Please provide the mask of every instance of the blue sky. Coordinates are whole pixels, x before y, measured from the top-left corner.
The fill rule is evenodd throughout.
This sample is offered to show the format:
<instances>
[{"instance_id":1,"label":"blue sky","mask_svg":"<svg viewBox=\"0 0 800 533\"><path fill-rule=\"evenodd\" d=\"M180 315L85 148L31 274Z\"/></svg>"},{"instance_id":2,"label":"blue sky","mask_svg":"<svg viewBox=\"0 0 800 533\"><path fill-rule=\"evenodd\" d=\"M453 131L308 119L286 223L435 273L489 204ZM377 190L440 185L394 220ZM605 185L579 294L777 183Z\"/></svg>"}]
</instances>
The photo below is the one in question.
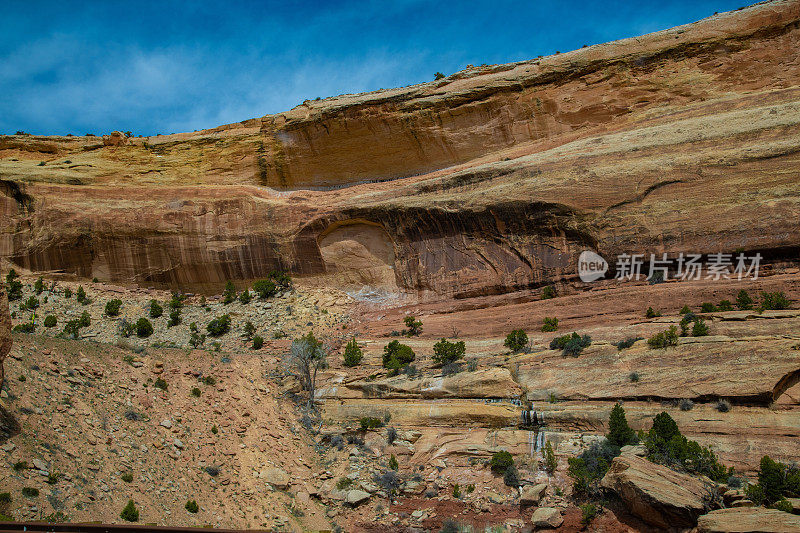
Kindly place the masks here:
<instances>
[{"instance_id":1,"label":"blue sky","mask_svg":"<svg viewBox=\"0 0 800 533\"><path fill-rule=\"evenodd\" d=\"M430 1L412 0L380 1L270 2L151 1L53 2L5 0L0 23L0 133L77 134L130 130L142 135L191 131L287 110L307 99L407 85L431 80L435 72L453 73L469 64L512 62L664 29L743 6L742 0L590 1Z\"/></svg>"}]
</instances>

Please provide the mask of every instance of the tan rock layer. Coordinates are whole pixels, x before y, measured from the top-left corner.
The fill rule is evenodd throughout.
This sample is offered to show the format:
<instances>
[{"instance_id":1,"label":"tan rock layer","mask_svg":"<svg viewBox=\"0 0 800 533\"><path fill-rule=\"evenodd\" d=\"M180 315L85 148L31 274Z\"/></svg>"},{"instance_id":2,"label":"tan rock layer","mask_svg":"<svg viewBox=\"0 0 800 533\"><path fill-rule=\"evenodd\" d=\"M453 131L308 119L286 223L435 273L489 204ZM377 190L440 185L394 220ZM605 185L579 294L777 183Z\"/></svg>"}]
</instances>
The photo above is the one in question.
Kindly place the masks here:
<instances>
[{"instance_id":1,"label":"tan rock layer","mask_svg":"<svg viewBox=\"0 0 800 533\"><path fill-rule=\"evenodd\" d=\"M31 270L61 270L85 277L196 289L221 285L226 279L253 279L280 268L301 276L337 276L333 279L424 295L460 297L507 292L573 277L576 254L589 246L609 256L624 252L664 252L763 251L768 260L798 258L800 204L800 4L778 0L679 28L533 61L475 69L414 87L307 102L288 112L196 133L141 139L5 136L0 144L0 256ZM336 254L323 255L320 243L335 227L357 223L376 229L376 262L367 264L367 278L358 274L365 264L342 262ZM278 193L275 189L312 189Z\"/></svg>"}]
</instances>

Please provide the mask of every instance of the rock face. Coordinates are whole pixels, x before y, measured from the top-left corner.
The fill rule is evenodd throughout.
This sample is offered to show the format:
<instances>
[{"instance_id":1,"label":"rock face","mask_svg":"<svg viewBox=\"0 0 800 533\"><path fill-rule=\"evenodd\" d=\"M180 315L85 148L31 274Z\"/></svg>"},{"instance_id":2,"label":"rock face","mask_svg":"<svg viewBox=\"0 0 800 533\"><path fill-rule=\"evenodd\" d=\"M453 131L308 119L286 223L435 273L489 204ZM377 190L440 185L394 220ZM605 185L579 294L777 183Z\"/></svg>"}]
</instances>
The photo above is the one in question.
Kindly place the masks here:
<instances>
[{"instance_id":1,"label":"rock face","mask_svg":"<svg viewBox=\"0 0 800 533\"><path fill-rule=\"evenodd\" d=\"M574 277L575 257L587 247L607 256L636 251L666 252L769 251L768 258L777 258L800 243L797 151L800 146L800 27L800 6L789 0L754 6L667 31L524 62L468 69L444 79L411 87L310 101L287 112L198 132L142 139L73 137L3 136L0 144L0 256L31 270L62 270L86 277L196 289L217 288L227 279L256 279L276 268L352 286L436 297L460 297L508 292Z\"/></svg>"},{"instance_id":2,"label":"rock face","mask_svg":"<svg viewBox=\"0 0 800 533\"><path fill-rule=\"evenodd\" d=\"M759 507L744 508L719 509L702 516L698 520L697 529L699 533L800 533L800 516L776 510Z\"/></svg>"},{"instance_id":3,"label":"rock face","mask_svg":"<svg viewBox=\"0 0 800 533\"><path fill-rule=\"evenodd\" d=\"M617 493L627 506L631 513L656 526L664 528L677 527L694 527L698 518L706 510L706 495L710 489L700 479L676 472L633 455L618 456L613 460L608 472L601 482L602 486Z\"/></svg>"},{"instance_id":4,"label":"rock face","mask_svg":"<svg viewBox=\"0 0 800 533\"><path fill-rule=\"evenodd\" d=\"M0 386L2 386L4 378L4 371L3 362L10 350L12 345L11 326L11 320L10 316L7 296L4 284L0 284Z\"/></svg>"}]
</instances>

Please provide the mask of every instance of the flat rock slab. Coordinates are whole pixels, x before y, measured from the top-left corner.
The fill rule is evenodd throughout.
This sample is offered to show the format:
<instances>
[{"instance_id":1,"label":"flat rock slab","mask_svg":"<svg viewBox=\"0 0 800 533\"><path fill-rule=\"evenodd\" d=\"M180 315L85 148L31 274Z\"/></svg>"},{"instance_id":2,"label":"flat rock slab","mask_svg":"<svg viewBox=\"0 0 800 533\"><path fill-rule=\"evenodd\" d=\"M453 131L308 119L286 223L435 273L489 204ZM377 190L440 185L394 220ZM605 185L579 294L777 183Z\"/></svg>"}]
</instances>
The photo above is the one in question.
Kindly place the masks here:
<instances>
[{"instance_id":1,"label":"flat rock slab","mask_svg":"<svg viewBox=\"0 0 800 533\"><path fill-rule=\"evenodd\" d=\"M761 507L739 507L741 508L719 509L699 517L697 527L698 533L800 533L800 516L773 509L768 509Z\"/></svg>"}]
</instances>

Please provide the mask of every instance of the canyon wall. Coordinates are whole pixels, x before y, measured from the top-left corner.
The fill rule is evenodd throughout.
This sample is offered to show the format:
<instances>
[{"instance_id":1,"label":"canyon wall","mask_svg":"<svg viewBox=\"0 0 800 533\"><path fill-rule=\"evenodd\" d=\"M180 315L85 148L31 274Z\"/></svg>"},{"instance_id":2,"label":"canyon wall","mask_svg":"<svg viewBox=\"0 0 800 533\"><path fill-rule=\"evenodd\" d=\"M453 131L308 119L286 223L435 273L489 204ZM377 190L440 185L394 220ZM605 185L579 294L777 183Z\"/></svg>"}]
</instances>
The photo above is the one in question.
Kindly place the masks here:
<instances>
[{"instance_id":1,"label":"canyon wall","mask_svg":"<svg viewBox=\"0 0 800 533\"><path fill-rule=\"evenodd\" d=\"M5 285L0 283L0 386L2 386L4 379L4 369L3 362L10 351L12 345L11 326L11 319L9 311L9 307Z\"/></svg>"},{"instance_id":2,"label":"canyon wall","mask_svg":"<svg viewBox=\"0 0 800 533\"><path fill-rule=\"evenodd\" d=\"M216 290L227 280L250 280L280 268L315 283L435 297L459 297L506 292L575 278L575 259L589 247L610 258L619 253L762 252L768 260L797 260L800 238L800 4L778 0L661 32L515 64L473 67L438 81L402 88L309 101L287 112L193 133L140 138L0 136L0 256L34 271L61 271L83 277L196 290Z\"/></svg>"}]
</instances>

